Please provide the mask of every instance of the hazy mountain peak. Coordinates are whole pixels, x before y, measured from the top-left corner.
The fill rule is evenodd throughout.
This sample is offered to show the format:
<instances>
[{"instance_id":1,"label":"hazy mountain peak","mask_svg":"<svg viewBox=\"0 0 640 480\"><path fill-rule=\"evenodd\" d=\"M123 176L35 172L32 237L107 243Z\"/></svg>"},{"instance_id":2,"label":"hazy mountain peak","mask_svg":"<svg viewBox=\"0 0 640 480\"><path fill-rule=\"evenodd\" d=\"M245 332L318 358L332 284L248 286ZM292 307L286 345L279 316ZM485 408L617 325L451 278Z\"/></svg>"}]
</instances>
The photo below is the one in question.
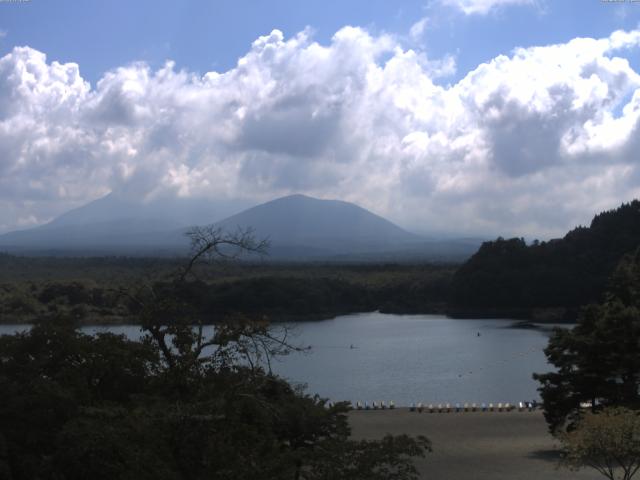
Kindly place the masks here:
<instances>
[{"instance_id":1,"label":"hazy mountain peak","mask_svg":"<svg viewBox=\"0 0 640 480\"><path fill-rule=\"evenodd\" d=\"M379 245L391 242L406 242L415 241L418 237L406 231L389 221L367 210L352 203L336 200L319 199L299 194L295 194L273 200L256 206L224 220L218 224L227 229L253 227L257 235L269 237L273 242L292 244L318 244L328 241L348 240L373 245Z\"/></svg>"},{"instance_id":2,"label":"hazy mountain peak","mask_svg":"<svg viewBox=\"0 0 640 480\"><path fill-rule=\"evenodd\" d=\"M200 224L210 224L247 207L246 202L236 201L218 201L206 198L186 198L171 196L161 196L145 201L117 194L112 192L87 204L64 213L46 225L47 228L69 225L83 225L97 223L144 220L145 221L153 220L165 224L165 229L172 229Z\"/></svg>"},{"instance_id":3,"label":"hazy mountain peak","mask_svg":"<svg viewBox=\"0 0 640 480\"><path fill-rule=\"evenodd\" d=\"M320 199L301 194L293 194L266 202L244 210L214 224L230 232L240 228L253 228L257 239L268 238L271 243L268 254L275 259L364 258L371 260L383 255L387 258L432 255L437 259L452 249L443 243L428 243L425 239L404 230L386 219L352 203L339 200ZM128 254L152 256L187 252L188 242L184 234L186 226L210 224L215 211L229 209L231 204L218 204L209 200L164 198L145 203L111 194L86 205L68 212L45 226L0 236L0 249L15 252L79 255ZM456 255L471 253L474 248L466 245L453 247Z\"/></svg>"}]
</instances>

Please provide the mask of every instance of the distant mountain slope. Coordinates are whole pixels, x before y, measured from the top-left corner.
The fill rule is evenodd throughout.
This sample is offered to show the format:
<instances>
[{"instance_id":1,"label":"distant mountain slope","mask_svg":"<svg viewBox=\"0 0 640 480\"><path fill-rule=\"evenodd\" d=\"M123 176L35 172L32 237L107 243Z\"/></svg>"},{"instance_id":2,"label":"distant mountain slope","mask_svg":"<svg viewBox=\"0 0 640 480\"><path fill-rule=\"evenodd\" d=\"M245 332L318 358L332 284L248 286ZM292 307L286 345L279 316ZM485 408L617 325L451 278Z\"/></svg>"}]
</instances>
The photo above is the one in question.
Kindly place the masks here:
<instances>
[{"instance_id":1,"label":"distant mountain slope","mask_svg":"<svg viewBox=\"0 0 640 480\"><path fill-rule=\"evenodd\" d=\"M246 202L216 202L203 198L160 197L145 201L134 199L112 193L61 215L41 228L54 228L71 225L83 225L125 221L141 219L145 221L152 221L160 225L164 222L166 230L173 229L183 226L212 223L242 209L247 207Z\"/></svg>"},{"instance_id":2,"label":"distant mountain slope","mask_svg":"<svg viewBox=\"0 0 640 480\"><path fill-rule=\"evenodd\" d=\"M0 236L0 249L18 253L79 254L141 254L176 253L177 249L184 251L187 245L183 232L184 228L192 225L212 223L234 211L240 210L243 204L239 202L217 203L204 199L158 198L145 202L116 195L110 194L63 214L47 224L30 229L11 232Z\"/></svg>"},{"instance_id":3,"label":"distant mountain slope","mask_svg":"<svg viewBox=\"0 0 640 480\"><path fill-rule=\"evenodd\" d=\"M188 226L196 224L207 224L214 220L214 211L224 212L230 205L213 205L209 202L183 199L160 199L145 203L112 195L108 195L84 206L65 213L48 224L27 230L11 232L0 236L0 248L12 252L58 254L173 254L185 253L189 243L184 234ZM268 237L271 241L270 256L277 259L325 258L333 255L366 254L375 251L401 249L420 241L420 237L410 234L383 218L353 204L334 200L321 200L301 195L293 195L259 205L227 218L217 224L226 230L253 227L257 237Z\"/></svg>"},{"instance_id":4,"label":"distant mountain slope","mask_svg":"<svg viewBox=\"0 0 640 480\"><path fill-rule=\"evenodd\" d=\"M614 210L601 213L595 216L589 227L579 227L569 232L564 238L527 246L522 239L499 239L486 243L457 271L452 283L451 303L453 311L485 309L524 309L560 307L574 311L578 307L587 303L598 301L605 290L609 276L624 254L632 252L640 246L640 201L635 200Z\"/></svg>"},{"instance_id":5,"label":"distant mountain slope","mask_svg":"<svg viewBox=\"0 0 640 480\"><path fill-rule=\"evenodd\" d=\"M322 251L338 251L343 253L362 249L377 250L391 247L395 248L419 242L421 238L402 229L389 221L354 204L336 200L322 200L300 195L293 195L274 200L249 209L222 221L217 224L227 230L252 227L257 237L268 237L275 249L298 247L310 248Z\"/></svg>"},{"instance_id":6,"label":"distant mountain slope","mask_svg":"<svg viewBox=\"0 0 640 480\"><path fill-rule=\"evenodd\" d=\"M214 224L230 232L240 228L253 228L256 237L270 239L269 258L273 260L312 260L404 262L418 260L460 261L472 254L481 242L462 239L430 241L406 231L389 221L352 203L335 200L322 200L300 195L293 195L264 203L222 220ZM25 254L70 255L173 255L186 253L189 244L185 234L188 226L210 224L216 214L229 209L232 204L216 205L203 201L196 205L193 200L163 199L148 203L142 203L110 195L62 215L48 224L36 228L0 235L0 251Z\"/></svg>"},{"instance_id":7,"label":"distant mountain slope","mask_svg":"<svg viewBox=\"0 0 640 480\"><path fill-rule=\"evenodd\" d=\"M186 242L183 235L177 231L178 226L167 221L151 219L125 219L84 224L58 225L48 225L28 230L11 232L0 237L0 249L15 253L31 253L56 255L60 254L87 255L108 255L145 254L150 255L175 253L176 246L182 244L186 247Z\"/></svg>"}]
</instances>

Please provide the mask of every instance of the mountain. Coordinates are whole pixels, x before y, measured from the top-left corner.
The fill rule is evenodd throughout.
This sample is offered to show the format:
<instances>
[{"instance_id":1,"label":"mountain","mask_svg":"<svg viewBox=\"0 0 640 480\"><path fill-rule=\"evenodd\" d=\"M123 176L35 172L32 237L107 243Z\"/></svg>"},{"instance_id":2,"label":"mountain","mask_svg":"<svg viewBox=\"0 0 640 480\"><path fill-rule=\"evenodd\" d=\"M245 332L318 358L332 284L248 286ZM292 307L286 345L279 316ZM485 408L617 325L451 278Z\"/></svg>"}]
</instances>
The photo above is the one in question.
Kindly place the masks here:
<instances>
[{"instance_id":1,"label":"mountain","mask_svg":"<svg viewBox=\"0 0 640 480\"><path fill-rule=\"evenodd\" d=\"M44 225L30 229L11 232L0 236L0 249L16 253L92 255L117 254L155 255L160 254L175 254L177 250L184 250L186 243L183 232L186 227L199 224L209 224L245 207L247 203L235 202L215 202L200 198L159 197L145 202L113 193L65 213Z\"/></svg>"},{"instance_id":2,"label":"mountain","mask_svg":"<svg viewBox=\"0 0 640 480\"><path fill-rule=\"evenodd\" d=\"M210 202L199 199L168 198L164 197L158 198L145 202L112 193L80 207L66 212L42 227L49 229L63 226L108 223L142 219L155 221L160 225L164 224L165 229L177 228L181 226L210 222L227 215L218 215L214 212Z\"/></svg>"},{"instance_id":3,"label":"mountain","mask_svg":"<svg viewBox=\"0 0 640 480\"><path fill-rule=\"evenodd\" d=\"M402 229L389 221L354 204L336 200L322 200L302 195L292 195L261 204L221 221L217 225L227 230L252 227L258 238L268 238L276 254L280 254L284 250L311 250L318 254L322 252L329 254L382 250L401 247L419 242L421 238Z\"/></svg>"},{"instance_id":4,"label":"mountain","mask_svg":"<svg viewBox=\"0 0 640 480\"><path fill-rule=\"evenodd\" d=\"M58 217L48 224L32 229L13 232L0 236L0 250L12 253L62 255L173 255L187 253L188 243L185 234L188 226L212 224L216 218L225 218L213 224L227 231L234 231L239 228L253 228L257 238L268 238L270 242L269 258L275 260L397 261L462 259L472 254L481 242L472 240L428 241L357 205L339 200L323 200L301 195L293 195L266 202L226 218L221 214L240 204L214 204L202 200L158 199L148 203L142 203L113 195L109 195Z\"/></svg>"},{"instance_id":5,"label":"mountain","mask_svg":"<svg viewBox=\"0 0 640 480\"><path fill-rule=\"evenodd\" d=\"M559 316L573 317L580 306L601 300L606 289L609 277L622 257L640 247L640 201L635 200L616 209L597 214L593 219L589 227L578 227L566 234L563 238L527 245L523 239L498 239L484 244L456 273L452 282L451 299L452 313L477 312L486 310L487 314L515 314L529 316L534 309L556 309Z\"/></svg>"}]
</instances>

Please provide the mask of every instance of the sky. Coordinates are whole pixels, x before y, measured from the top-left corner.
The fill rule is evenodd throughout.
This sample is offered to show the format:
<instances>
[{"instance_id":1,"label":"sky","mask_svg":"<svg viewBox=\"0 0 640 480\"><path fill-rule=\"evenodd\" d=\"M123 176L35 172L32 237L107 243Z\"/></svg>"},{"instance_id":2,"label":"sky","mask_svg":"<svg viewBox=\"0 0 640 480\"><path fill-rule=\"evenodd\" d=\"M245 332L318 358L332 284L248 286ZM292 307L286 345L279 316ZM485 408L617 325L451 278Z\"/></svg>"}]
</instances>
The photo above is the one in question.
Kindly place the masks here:
<instances>
[{"instance_id":1,"label":"sky","mask_svg":"<svg viewBox=\"0 0 640 480\"><path fill-rule=\"evenodd\" d=\"M565 0L496 0L188 1L0 0L0 232L38 225L111 192L146 203L160 196L194 197L220 204L234 202L257 203L292 193L352 201L413 231L459 235L553 237L590 220L595 213L640 196L640 1Z\"/></svg>"}]
</instances>

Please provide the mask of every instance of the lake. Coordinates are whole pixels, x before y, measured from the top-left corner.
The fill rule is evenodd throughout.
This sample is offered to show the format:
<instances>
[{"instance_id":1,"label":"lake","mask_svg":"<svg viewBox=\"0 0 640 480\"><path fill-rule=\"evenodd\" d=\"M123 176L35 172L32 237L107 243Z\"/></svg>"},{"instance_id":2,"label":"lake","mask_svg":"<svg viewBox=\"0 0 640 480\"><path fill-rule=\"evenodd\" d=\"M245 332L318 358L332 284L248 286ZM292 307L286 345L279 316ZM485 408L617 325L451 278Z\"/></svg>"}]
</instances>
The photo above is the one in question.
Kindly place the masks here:
<instances>
[{"instance_id":1,"label":"lake","mask_svg":"<svg viewBox=\"0 0 640 480\"><path fill-rule=\"evenodd\" d=\"M513 320L499 320L451 319L441 315L394 315L374 312L342 316L329 320L286 324L294 333L294 344L313 347L309 353L297 353L281 358L272 365L276 372L296 383L306 383L309 391L334 400L366 401L393 400L398 405L408 405L413 402L439 403L508 402L537 399L537 384L531 377L532 373L550 371L543 352L548 340L549 330L512 328ZM140 331L138 326L114 326L110 327L83 327L89 333L108 330L138 339ZM0 324L0 335L29 327Z\"/></svg>"}]
</instances>

